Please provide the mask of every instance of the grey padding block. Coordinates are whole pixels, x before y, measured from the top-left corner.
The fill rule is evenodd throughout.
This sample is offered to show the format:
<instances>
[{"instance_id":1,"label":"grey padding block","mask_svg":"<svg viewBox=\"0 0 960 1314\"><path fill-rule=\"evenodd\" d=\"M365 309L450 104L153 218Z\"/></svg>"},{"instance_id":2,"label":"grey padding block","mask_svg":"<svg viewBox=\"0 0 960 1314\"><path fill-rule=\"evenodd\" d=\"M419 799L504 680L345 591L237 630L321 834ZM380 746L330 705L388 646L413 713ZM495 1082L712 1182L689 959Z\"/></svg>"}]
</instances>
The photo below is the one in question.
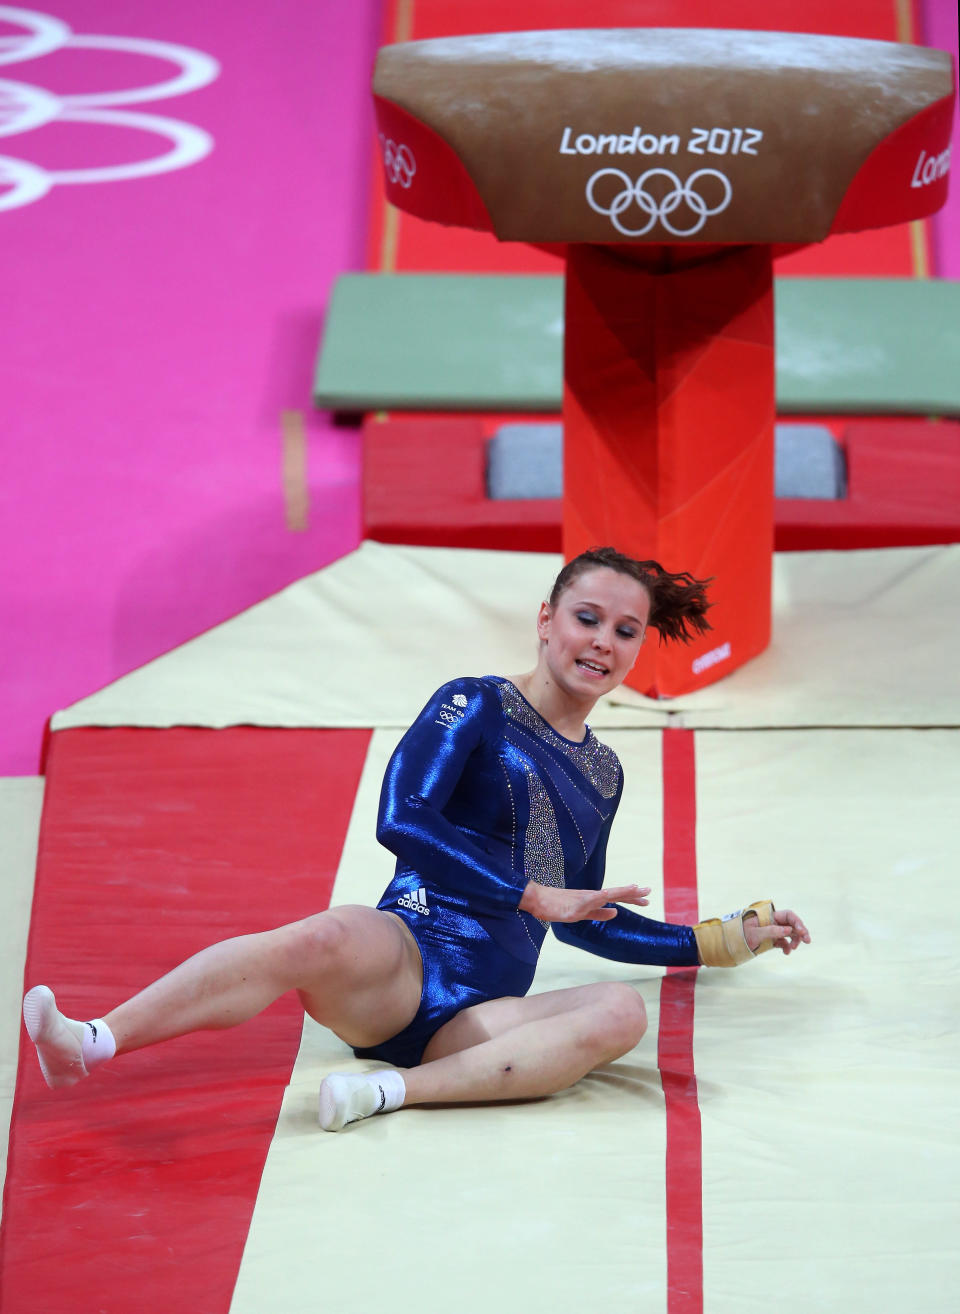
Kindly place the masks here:
<instances>
[{"instance_id":1,"label":"grey padding block","mask_svg":"<svg viewBox=\"0 0 960 1314\"><path fill-rule=\"evenodd\" d=\"M561 497L563 490L562 453L562 423L503 425L487 443L487 495L492 500L544 499ZM836 500L846 497L846 468L843 450L826 427L821 425L779 424L775 426L775 497L782 498Z\"/></svg>"},{"instance_id":2,"label":"grey padding block","mask_svg":"<svg viewBox=\"0 0 960 1314\"><path fill-rule=\"evenodd\" d=\"M846 497L846 464L842 447L824 425L775 425L775 497L780 498L837 500Z\"/></svg>"},{"instance_id":3,"label":"grey padding block","mask_svg":"<svg viewBox=\"0 0 960 1314\"><path fill-rule=\"evenodd\" d=\"M503 425L489 441L487 447L487 495L492 500L545 499L563 497L562 425L558 423Z\"/></svg>"}]
</instances>

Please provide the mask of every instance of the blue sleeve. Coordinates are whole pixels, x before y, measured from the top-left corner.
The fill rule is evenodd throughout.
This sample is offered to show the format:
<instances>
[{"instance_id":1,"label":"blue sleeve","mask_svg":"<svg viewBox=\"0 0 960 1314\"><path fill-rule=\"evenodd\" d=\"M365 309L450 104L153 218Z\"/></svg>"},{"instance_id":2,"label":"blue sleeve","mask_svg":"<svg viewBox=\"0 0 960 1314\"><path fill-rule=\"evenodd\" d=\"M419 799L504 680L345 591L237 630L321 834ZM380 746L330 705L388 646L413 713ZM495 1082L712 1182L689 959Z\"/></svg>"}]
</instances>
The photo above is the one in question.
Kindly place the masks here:
<instances>
[{"instance_id":1,"label":"blue sleeve","mask_svg":"<svg viewBox=\"0 0 960 1314\"><path fill-rule=\"evenodd\" d=\"M443 810L460 779L469 757L485 743L499 738L503 712L496 693L478 679L467 678L452 681L436 692L403 738L389 761L382 788L377 833L377 840L423 877L468 898L477 911L514 911L518 906L526 884L524 876L482 850L443 815Z\"/></svg>"},{"instance_id":2,"label":"blue sleeve","mask_svg":"<svg viewBox=\"0 0 960 1314\"><path fill-rule=\"evenodd\" d=\"M553 923L554 934L562 941L606 958L626 963L672 966L694 966L700 963L692 927L654 921L618 904L616 917L610 921L566 923Z\"/></svg>"},{"instance_id":3,"label":"blue sleeve","mask_svg":"<svg viewBox=\"0 0 960 1314\"><path fill-rule=\"evenodd\" d=\"M617 905L617 917L608 921L584 921L573 923L553 923L552 928L558 940L612 960L637 964L689 966L699 964L699 957L692 927L661 922L647 918L621 905ZM588 862L576 882L579 888L599 889L603 885L608 837L622 791L622 776L613 812L604 827Z\"/></svg>"}]
</instances>

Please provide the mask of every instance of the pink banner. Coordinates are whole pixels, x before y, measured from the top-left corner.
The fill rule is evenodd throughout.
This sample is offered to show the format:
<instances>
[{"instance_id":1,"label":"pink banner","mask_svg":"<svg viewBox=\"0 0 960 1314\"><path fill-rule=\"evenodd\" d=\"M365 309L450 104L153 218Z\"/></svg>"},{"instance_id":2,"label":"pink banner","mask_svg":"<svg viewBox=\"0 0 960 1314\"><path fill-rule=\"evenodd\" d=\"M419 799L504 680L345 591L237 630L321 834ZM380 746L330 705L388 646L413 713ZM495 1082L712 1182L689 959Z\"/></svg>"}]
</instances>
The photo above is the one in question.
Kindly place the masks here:
<instances>
[{"instance_id":1,"label":"pink banner","mask_svg":"<svg viewBox=\"0 0 960 1314\"><path fill-rule=\"evenodd\" d=\"M326 300L337 273L363 264L372 115L368 77L378 37L378 2L202 5L174 0L159 8L70 0L51 11L0 10L0 395L2 399L0 510L0 680L5 694L0 774L35 773L45 719L56 710L243 609L355 546L358 535L358 438L311 411L310 384Z\"/></svg>"},{"instance_id":2,"label":"pink banner","mask_svg":"<svg viewBox=\"0 0 960 1314\"><path fill-rule=\"evenodd\" d=\"M933 221L933 273L941 278L960 279L960 189L954 176L946 204ZM917 38L920 43L948 51L953 56L955 79L957 72L958 50L958 13L956 0L924 0L922 7L922 28ZM953 156L956 160L960 136L960 102L954 106Z\"/></svg>"}]
</instances>

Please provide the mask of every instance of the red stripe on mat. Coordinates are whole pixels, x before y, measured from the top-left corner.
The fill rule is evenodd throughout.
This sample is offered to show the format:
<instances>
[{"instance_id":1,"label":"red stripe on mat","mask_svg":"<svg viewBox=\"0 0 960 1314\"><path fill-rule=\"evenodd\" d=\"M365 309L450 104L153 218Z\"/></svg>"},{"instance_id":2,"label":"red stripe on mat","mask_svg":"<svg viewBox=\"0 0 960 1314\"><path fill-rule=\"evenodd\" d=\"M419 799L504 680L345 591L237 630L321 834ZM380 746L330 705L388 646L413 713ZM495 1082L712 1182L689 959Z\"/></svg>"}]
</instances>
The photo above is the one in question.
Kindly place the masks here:
<instances>
[{"instance_id":1,"label":"red stripe on mat","mask_svg":"<svg viewBox=\"0 0 960 1314\"><path fill-rule=\"evenodd\" d=\"M658 1061L665 1099L666 1127L667 1314L703 1314L702 1201L702 1150L700 1115L693 1059L694 1004L697 968L669 968L661 986ZM663 866L666 921L691 925L698 920L696 841L696 790L694 732L669 729L662 733L662 762L664 827Z\"/></svg>"},{"instance_id":2,"label":"red stripe on mat","mask_svg":"<svg viewBox=\"0 0 960 1314\"><path fill-rule=\"evenodd\" d=\"M80 1018L96 1016L210 942L294 920L327 907L369 741L370 731L235 729L75 730L52 735L26 975L30 985L44 980L56 988L63 1009ZM69 1091L48 1092L24 1035L16 1090L0 1243L0 1304L5 1314L112 1314L225 1313L229 1307L267 1153L299 1044L303 1012L292 994L237 1030L191 1036L129 1055Z\"/></svg>"}]
</instances>

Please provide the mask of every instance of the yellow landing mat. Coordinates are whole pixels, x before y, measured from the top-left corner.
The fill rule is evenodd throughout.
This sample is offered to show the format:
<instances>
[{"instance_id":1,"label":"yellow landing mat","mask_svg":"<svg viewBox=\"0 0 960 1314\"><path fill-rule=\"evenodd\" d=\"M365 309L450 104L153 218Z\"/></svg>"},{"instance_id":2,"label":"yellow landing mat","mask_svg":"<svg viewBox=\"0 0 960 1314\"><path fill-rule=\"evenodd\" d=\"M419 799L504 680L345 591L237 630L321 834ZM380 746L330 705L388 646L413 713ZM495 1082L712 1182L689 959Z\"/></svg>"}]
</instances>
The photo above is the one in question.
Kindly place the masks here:
<instances>
[{"instance_id":1,"label":"yellow landing mat","mask_svg":"<svg viewBox=\"0 0 960 1314\"><path fill-rule=\"evenodd\" d=\"M34 885L39 829L44 787L43 778L0 778L0 834L2 838L3 868L0 877L0 1199L4 1181L11 1109L16 1078L20 1025L20 1013L27 940Z\"/></svg>"},{"instance_id":2,"label":"yellow landing mat","mask_svg":"<svg viewBox=\"0 0 960 1314\"><path fill-rule=\"evenodd\" d=\"M960 787L960 736L952 731L696 734L700 911L722 910L765 896L802 913L814 941L787 959L769 952L748 971L699 973L694 1051L702 1116L705 1309L711 1314L769 1310L772 1292L777 1309L835 1314L956 1309L960 1162L956 1123L960 1051L957 1036L960 835L955 819Z\"/></svg>"},{"instance_id":3,"label":"yellow landing mat","mask_svg":"<svg viewBox=\"0 0 960 1314\"><path fill-rule=\"evenodd\" d=\"M457 674L514 674L532 667L536 656L535 616L561 562L552 555L388 546L369 542L337 562L54 716L53 729L92 725L406 727L433 690ZM624 691L598 705L591 720L595 728L667 725L734 727L809 725L960 725L960 684L954 675L960 627L951 599L960 596L960 546L777 555L774 560L774 638L769 650L718 684L670 702L655 702Z\"/></svg>"},{"instance_id":4,"label":"yellow landing mat","mask_svg":"<svg viewBox=\"0 0 960 1314\"><path fill-rule=\"evenodd\" d=\"M768 1309L773 1297L779 1312L946 1309L944 1293L956 1290L956 1191L960 1160L952 1125L959 1063L954 1031L959 910L951 896L959 845L946 815L960 788L955 732L820 731L697 734L700 913L720 913L764 895L803 913L815 942L787 959L773 953L736 972L702 971L698 977L694 1044L703 1131L704 1309L712 1314ZM346 1048L309 1020L262 1182L230 1314L261 1314L281 1290L288 1314L315 1310L319 1300L348 1314L377 1307L482 1311L541 1303L562 1314L612 1307L666 1311L665 1119L656 1061L660 971L610 964L547 939L536 989L617 978L633 981L647 1001L651 1030L634 1052L556 1098L527 1105L408 1110L328 1136L316 1128L316 1093L326 1071L360 1066ZM628 787L611 843L608 878L661 884L660 734L620 731L604 735L624 761ZM373 739L336 884L335 902L372 901L390 876L391 860L375 843L372 826L381 774L397 735L382 730Z\"/></svg>"}]
</instances>

